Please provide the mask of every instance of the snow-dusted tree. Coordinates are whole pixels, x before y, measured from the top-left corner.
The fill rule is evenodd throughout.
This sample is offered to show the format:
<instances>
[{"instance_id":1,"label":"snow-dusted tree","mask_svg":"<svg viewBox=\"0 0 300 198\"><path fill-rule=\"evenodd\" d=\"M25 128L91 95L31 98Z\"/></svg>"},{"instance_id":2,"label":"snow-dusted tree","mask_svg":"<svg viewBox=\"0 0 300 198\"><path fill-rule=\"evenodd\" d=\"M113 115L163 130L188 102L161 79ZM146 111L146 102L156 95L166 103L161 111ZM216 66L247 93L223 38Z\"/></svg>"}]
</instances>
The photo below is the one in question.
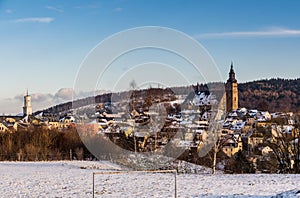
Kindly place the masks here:
<instances>
[{"instance_id":1,"label":"snow-dusted tree","mask_svg":"<svg viewBox=\"0 0 300 198\"><path fill-rule=\"evenodd\" d=\"M267 146L269 146L273 151L277 161L278 167L278 169L277 167L279 173L290 173L294 172L294 163L297 151L298 150L296 146L297 139L296 135L299 136L298 134L295 134L296 130L293 130L292 134L280 131L281 127L277 127L273 127L273 133L272 138L269 138L265 140Z\"/></svg>"}]
</instances>

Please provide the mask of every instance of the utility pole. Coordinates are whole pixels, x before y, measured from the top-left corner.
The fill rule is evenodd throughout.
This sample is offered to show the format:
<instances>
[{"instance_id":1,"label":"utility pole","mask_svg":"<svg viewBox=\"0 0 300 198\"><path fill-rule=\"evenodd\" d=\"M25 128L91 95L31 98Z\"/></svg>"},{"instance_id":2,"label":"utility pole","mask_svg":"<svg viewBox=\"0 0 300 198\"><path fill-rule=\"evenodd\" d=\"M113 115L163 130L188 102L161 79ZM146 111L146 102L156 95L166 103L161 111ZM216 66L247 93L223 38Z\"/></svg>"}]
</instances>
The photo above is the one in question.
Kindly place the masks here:
<instances>
[{"instance_id":1,"label":"utility pole","mask_svg":"<svg viewBox=\"0 0 300 198\"><path fill-rule=\"evenodd\" d=\"M69 154L70 159L72 162L72 149L70 149Z\"/></svg>"},{"instance_id":2,"label":"utility pole","mask_svg":"<svg viewBox=\"0 0 300 198\"><path fill-rule=\"evenodd\" d=\"M135 127L133 127L133 132L134 144L134 148L135 156L137 160L137 165L135 167L137 171L137 166L139 163L137 152L136 138L135 131Z\"/></svg>"},{"instance_id":3,"label":"utility pole","mask_svg":"<svg viewBox=\"0 0 300 198\"><path fill-rule=\"evenodd\" d=\"M299 140L300 134L298 133L300 133L299 129L300 125L298 116L296 114L294 117L294 123L295 121L294 125L295 129L294 127L294 149L295 155L294 153L295 159L294 158L295 162L295 173L299 173L300 171L299 172L300 153ZM297 142L296 144L296 140L297 138Z\"/></svg>"}]
</instances>

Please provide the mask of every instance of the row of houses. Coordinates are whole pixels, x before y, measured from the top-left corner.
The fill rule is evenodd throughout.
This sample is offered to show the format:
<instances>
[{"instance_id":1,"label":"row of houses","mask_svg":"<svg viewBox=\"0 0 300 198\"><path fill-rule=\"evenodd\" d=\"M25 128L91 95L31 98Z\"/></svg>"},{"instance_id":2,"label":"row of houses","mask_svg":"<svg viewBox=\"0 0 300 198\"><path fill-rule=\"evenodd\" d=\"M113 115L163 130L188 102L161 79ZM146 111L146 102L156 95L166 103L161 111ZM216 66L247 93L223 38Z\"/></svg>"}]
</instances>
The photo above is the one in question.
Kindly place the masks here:
<instances>
[{"instance_id":1,"label":"row of houses","mask_svg":"<svg viewBox=\"0 0 300 198\"><path fill-rule=\"evenodd\" d=\"M275 138L279 136L290 136L290 140L293 137L297 137L297 132L294 125L295 121L293 118L293 113L283 113L279 112L275 113L271 113L266 111L253 110L249 110L245 108L241 108L229 112L224 122L223 127L221 134L222 144L222 150L226 155L230 157L239 151L245 150L249 152L254 148L258 146L263 144L266 139L270 136L271 138ZM259 148L262 152L262 155L273 151L267 146L263 146ZM280 118L285 121L280 125L273 120ZM259 130L267 131L263 133ZM267 137L266 134L265 133L271 134Z\"/></svg>"},{"instance_id":2,"label":"row of houses","mask_svg":"<svg viewBox=\"0 0 300 198\"><path fill-rule=\"evenodd\" d=\"M20 115L16 116L6 116L4 115L0 116L0 133L12 133L18 130L27 130L29 127L34 126L38 126L43 127L47 129L57 129L61 130L66 129L73 126L75 122L75 118L71 115L55 116L43 115L43 112L37 115L23 116Z\"/></svg>"}]
</instances>

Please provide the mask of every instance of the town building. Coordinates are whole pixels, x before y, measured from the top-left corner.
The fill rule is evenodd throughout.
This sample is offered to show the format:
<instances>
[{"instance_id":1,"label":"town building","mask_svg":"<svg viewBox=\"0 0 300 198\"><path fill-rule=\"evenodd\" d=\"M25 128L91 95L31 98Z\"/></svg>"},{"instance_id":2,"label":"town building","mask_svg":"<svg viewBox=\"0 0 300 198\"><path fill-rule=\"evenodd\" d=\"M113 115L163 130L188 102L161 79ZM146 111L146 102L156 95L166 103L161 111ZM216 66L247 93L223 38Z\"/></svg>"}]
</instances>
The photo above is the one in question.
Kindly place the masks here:
<instances>
[{"instance_id":1,"label":"town building","mask_svg":"<svg viewBox=\"0 0 300 198\"><path fill-rule=\"evenodd\" d=\"M27 92L25 96L24 97L24 101L23 114L24 116L28 116L32 115L31 99L31 97L28 93L28 89Z\"/></svg>"},{"instance_id":2,"label":"town building","mask_svg":"<svg viewBox=\"0 0 300 198\"><path fill-rule=\"evenodd\" d=\"M227 112L231 112L231 111L239 109L238 108L238 85L237 81L235 77L235 73L233 67L233 63L231 63L231 68L229 73L229 77L227 81L225 86L226 96L226 104Z\"/></svg>"}]
</instances>

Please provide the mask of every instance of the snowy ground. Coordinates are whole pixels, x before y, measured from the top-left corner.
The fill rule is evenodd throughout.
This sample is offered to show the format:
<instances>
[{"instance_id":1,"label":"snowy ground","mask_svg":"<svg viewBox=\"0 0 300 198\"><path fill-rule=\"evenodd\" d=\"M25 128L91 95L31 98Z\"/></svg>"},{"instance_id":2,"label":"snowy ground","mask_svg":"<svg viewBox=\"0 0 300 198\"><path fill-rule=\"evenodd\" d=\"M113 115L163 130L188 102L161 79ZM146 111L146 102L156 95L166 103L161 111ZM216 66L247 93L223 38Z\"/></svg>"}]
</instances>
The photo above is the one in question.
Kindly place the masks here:
<instances>
[{"instance_id":1,"label":"snowy ground","mask_svg":"<svg viewBox=\"0 0 300 198\"><path fill-rule=\"evenodd\" d=\"M93 172L114 171L121 170L118 166L105 162L62 161L56 162L0 162L0 197L92 197L92 178ZM282 197L290 196L291 197L300 197L300 175L276 175L272 174L242 175L232 175L222 174L212 175L206 173L202 174L177 174L178 197L271 197L283 192L294 190L294 191L282 195ZM145 173L133 173L129 174L101 175L95 175L95 197L174 197L174 175L167 173L157 173L153 174Z\"/></svg>"}]
</instances>

